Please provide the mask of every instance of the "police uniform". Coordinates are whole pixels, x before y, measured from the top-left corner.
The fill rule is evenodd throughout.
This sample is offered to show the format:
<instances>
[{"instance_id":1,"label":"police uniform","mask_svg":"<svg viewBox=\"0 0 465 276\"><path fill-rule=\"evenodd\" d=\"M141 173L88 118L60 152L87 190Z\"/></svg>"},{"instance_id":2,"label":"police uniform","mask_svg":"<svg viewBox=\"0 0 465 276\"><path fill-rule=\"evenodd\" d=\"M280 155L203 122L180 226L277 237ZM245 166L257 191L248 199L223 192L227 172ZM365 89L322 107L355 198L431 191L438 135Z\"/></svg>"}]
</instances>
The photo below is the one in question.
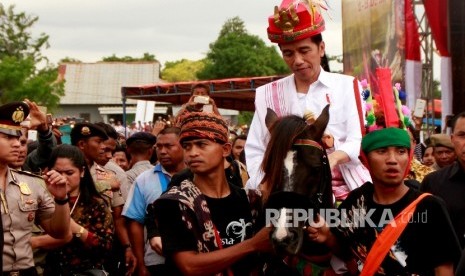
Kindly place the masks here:
<instances>
[{"instance_id":1,"label":"police uniform","mask_svg":"<svg viewBox=\"0 0 465 276\"><path fill-rule=\"evenodd\" d=\"M115 207L119 206L124 205L125 201L119 188L117 189L113 189L111 187L120 186L118 179L116 177L115 173L102 167L95 162L90 169L90 172L94 181L97 191L103 195L107 198L111 206L111 207Z\"/></svg>"},{"instance_id":2,"label":"police uniform","mask_svg":"<svg viewBox=\"0 0 465 276\"><path fill-rule=\"evenodd\" d=\"M39 176L27 172L17 171L7 167L5 186L4 190L0 189L0 200L1 224L3 231L0 241L3 249L2 264L3 275L36 275L32 250L30 242L34 222L40 222L53 216L55 209L54 199L47 189L44 180ZM17 137L21 136L21 128L20 123L29 115L29 106L23 102L13 102L0 107L0 132L9 136Z\"/></svg>"},{"instance_id":3,"label":"police uniform","mask_svg":"<svg viewBox=\"0 0 465 276\"><path fill-rule=\"evenodd\" d=\"M3 271L19 271L34 267L33 255L30 240L35 219L38 223L44 219L51 218L55 210L55 205L53 197L46 188L44 180L40 177L26 172L8 169L6 184L6 190L1 192L1 210L3 226L4 247L3 252Z\"/></svg>"},{"instance_id":4,"label":"police uniform","mask_svg":"<svg viewBox=\"0 0 465 276\"><path fill-rule=\"evenodd\" d=\"M114 198L117 197L121 196L123 199L123 205L126 200L129 183L128 185L128 177L125 171L120 167L112 160L110 160L105 164L104 169L105 169L113 173L115 176L118 182L120 189L119 187L118 195L114 195Z\"/></svg>"}]
</instances>

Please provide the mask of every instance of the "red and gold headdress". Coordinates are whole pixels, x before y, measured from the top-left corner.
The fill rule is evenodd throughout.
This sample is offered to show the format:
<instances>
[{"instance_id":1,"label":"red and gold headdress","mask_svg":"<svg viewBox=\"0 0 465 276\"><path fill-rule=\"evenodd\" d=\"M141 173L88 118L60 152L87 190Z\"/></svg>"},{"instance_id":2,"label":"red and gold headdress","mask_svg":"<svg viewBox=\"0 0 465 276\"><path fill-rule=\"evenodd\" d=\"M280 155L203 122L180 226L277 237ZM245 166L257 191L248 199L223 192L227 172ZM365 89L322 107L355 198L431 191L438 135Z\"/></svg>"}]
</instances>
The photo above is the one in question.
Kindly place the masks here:
<instances>
[{"instance_id":1,"label":"red and gold headdress","mask_svg":"<svg viewBox=\"0 0 465 276\"><path fill-rule=\"evenodd\" d=\"M268 37L272 42L279 43L286 43L301 40L319 34L325 30L325 22L321 13L321 9L328 10L323 0L311 1L313 0L284 0L279 7L275 6L274 15L268 18L269 25L267 29Z\"/></svg>"}]
</instances>

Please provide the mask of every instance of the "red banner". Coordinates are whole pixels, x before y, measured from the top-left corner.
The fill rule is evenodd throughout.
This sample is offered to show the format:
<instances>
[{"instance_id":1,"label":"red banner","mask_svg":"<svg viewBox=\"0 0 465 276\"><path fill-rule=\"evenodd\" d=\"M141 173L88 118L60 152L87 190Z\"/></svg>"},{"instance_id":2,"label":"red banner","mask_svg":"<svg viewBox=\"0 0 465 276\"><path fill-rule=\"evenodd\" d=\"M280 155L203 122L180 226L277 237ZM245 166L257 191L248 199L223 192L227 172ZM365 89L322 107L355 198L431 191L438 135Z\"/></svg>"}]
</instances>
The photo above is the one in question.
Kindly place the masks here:
<instances>
[{"instance_id":1,"label":"red banner","mask_svg":"<svg viewBox=\"0 0 465 276\"><path fill-rule=\"evenodd\" d=\"M418 26L416 22L412 7L412 3L411 0L405 0L405 29L406 49L405 58L408 60L414 60L419 61L421 60L420 47L420 39L418 30Z\"/></svg>"}]
</instances>

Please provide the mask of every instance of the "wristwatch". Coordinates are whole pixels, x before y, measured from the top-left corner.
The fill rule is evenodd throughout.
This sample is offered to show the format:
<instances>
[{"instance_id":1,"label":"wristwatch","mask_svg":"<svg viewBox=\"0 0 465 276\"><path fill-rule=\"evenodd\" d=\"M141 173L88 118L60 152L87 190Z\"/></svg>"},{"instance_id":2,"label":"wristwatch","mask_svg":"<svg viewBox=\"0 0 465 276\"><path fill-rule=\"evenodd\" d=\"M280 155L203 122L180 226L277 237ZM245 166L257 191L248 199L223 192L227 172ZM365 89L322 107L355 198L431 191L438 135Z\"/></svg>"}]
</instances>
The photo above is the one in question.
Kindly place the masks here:
<instances>
[{"instance_id":1,"label":"wristwatch","mask_svg":"<svg viewBox=\"0 0 465 276\"><path fill-rule=\"evenodd\" d=\"M62 199L60 199L54 198L55 203L58 205L64 205L68 203L69 201L69 195L67 195L66 198Z\"/></svg>"},{"instance_id":2,"label":"wristwatch","mask_svg":"<svg viewBox=\"0 0 465 276\"><path fill-rule=\"evenodd\" d=\"M76 234L75 232L75 237L80 238L82 235L84 231L84 227L81 226L78 232Z\"/></svg>"}]
</instances>

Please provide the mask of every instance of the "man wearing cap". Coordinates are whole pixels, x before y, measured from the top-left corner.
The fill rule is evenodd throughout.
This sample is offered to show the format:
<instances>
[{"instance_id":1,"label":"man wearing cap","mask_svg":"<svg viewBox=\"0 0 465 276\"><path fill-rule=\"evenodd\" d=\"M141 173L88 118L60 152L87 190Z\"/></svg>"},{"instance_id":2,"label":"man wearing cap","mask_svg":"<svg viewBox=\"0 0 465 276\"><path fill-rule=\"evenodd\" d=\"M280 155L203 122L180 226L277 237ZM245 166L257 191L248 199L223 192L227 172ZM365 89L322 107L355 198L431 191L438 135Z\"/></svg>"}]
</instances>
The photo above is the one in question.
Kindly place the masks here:
<instances>
[{"instance_id":1,"label":"man wearing cap","mask_svg":"<svg viewBox=\"0 0 465 276\"><path fill-rule=\"evenodd\" d=\"M430 138L431 143L433 146L433 156L435 160L435 164L433 165L433 169L438 170L444 167L448 166L452 164L456 161L456 155L454 151L454 145L452 144L450 135L444 134L433 134Z\"/></svg>"},{"instance_id":2,"label":"man wearing cap","mask_svg":"<svg viewBox=\"0 0 465 276\"><path fill-rule=\"evenodd\" d=\"M465 162L465 112L462 112L452 120L451 129L451 141L454 147L455 153L457 157L456 161L452 164L429 174L424 179L421 186L421 191L429 192L442 198L445 202L453 225L462 247L465 247Z\"/></svg>"},{"instance_id":3,"label":"man wearing cap","mask_svg":"<svg viewBox=\"0 0 465 276\"><path fill-rule=\"evenodd\" d=\"M20 123L29 115L29 105L24 102L13 102L0 107L0 198L1 220L3 232L1 243L3 251L2 266L3 275L37 275L34 265L32 250L30 240L33 226L35 221L39 222L45 231L53 237L60 239L71 239L69 207L68 203L69 199L66 192L67 179L54 170L49 171L42 177L9 168L8 164L17 160L19 153L21 130Z\"/></svg>"},{"instance_id":4,"label":"man wearing cap","mask_svg":"<svg viewBox=\"0 0 465 276\"><path fill-rule=\"evenodd\" d=\"M257 88L255 100L255 106L256 110L253 118L245 147L246 163L250 178L248 186L254 188L258 186L262 180L263 173L260 167L269 138L269 134L265 122L267 108L274 110L279 117L292 114L302 117L306 113L311 113L317 118L324 107L330 103L330 120L326 130L332 137L327 145L331 152L328 156L334 182L333 189L336 199L341 200L345 198L349 191L361 185L366 181L370 179L367 171L359 161L361 134L360 114L364 114L361 103L357 108L357 102L361 102L361 95L354 93L354 81L353 77L327 72L322 69L321 60L325 54L325 45L321 34L325 28L325 23L320 11L320 4L311 4L312 1L304 1L284 0L279 8L275 6L275 14L268 18L268 38L279 46L284 60L293 74L287 77ZM358 173L350 173L356 169Z\"/></svg>"},{"instance_id":5,"label":"man wearing cap","mask_svg":"<svg viewBox=\"0 0 465 276\"><path fill-rule=\"evenodd\" d=\"M156 138L152 134L145 132L136 133L127 140L128 148L133 159L135 158L138 162L133 165L135 180L131 185L127 201L123 210L123 216L127 217L130 237L134 252L138 260L138 275L144 275L148 271L152 275L165 275L164 259L160 252L155 252L147 241L146 235L144 235L144 230L147 206L155 201L167 188L172 176L173 175L186 167L184 161L184 156L182 148L179 142L179 137L180 129L176 127L170 127L162 130ZM156 141L156 152L159 162L155 167L150 164L149 160L153 152L152 148ZM137 175L137 171L145 167L150 167ZM155 238L155 242L158 246L160 243L159 238Z\"/></svg>"},{"instance_id":6,"label":"man wearing cap","mask_svg":"<svg viewBox=\"0 0 465 276\"><path fill-rule=\"evenodd\" d=\"M131 162L130 169L126 172L129 186L132 186L137 176L143 172L153 168L154 166L149 162L154 152L154 146L156 142L156 138L153 134L145 132L136 132L131 136L127 139L126 143L128 152L131 157Z\"/></svg>"},{"instance_id":7,"label":"man wearing cap","mask_svg":"<svg viewBox=\"0 0 465 276\"><path fill-rule=\"evenodd\" d=\"M36 103L26 99L24 101L29 107L28 124L21 123L21 130L22 134L19 138L20 144L18 160L8 164L10 168L39 174L45 168L50 156L52 149L56 146L57 142L47 121L46 114L40 110ZM33 251L35 267L40 275L43 271L43 267L45 263L46 250L38 249L33 248ZM28 153L28 129L37 129L38 147L32 151ZM42 235L44 231L35 224L32 231L33 235Z\"/></svg>"},{"instance_id":8,"label":"man wearing cap","mask_svg":"<svg viewBox=\"0 0 465 276\"><path fill-rule=\"evenodd\" d=\"M71 144L78 147L83 152L95 183L97 190L107 198L112 205L114 205L112 189L119 189L120 184L116 179L114 173L108 172L102 167L96 164L96 161L104 155L105 146L103 142L109 138L106 133L102 128L90 123L76 123L70 133L71 140ZM117 198L116 205L124 201L121 196L121 199Z\"/></svg>"},{"instance_id":9,"label":"man wearing cap","mask_svg":"<svg viewBox=\"0 0 465 276\"><path fill-rule=\"evenodd\" d=\"M227 125L221 117L213 113L197 112L191 112L181 116L181 127L180 142L183 148L186 162L194 175L192 180L188 179L181 182L180 186L174 186L159 198L148 210L148 216L155 215L163 243L163 250L167 263L173 270L170 275L188 274L209 275L220 273L224 275L249 275L258 262L252 253L271 250L271 244L269 240L269 228L265 227L254 236L254 218L252 210L252 205L245 190L228 183L224 171L224 158L230 153L231 145L228 140L228 130ZM257 203L261 206L260 200L250 200Z\"/></svg>"},{"instance_id":10,"label":"man wearing cap","mask_svg":"<svg viewBox=\"0 0 465 276\"><path fill-rule=\"evenodd\" d=\"M454 275L453 266L460 256L460 247L453 229L443 201L436 197L428 194L422 195L418 190L410 188L404 184L404 177L408 172L413 153L410 149L411 141L406 131L398 128L385 128L367 134L363 139L361 144L365 162L373 180L352 191L339 208L340 223L335 223L330 227L322 221L316 226L307 228L310 238L318 242L324 242L346 260L353 260L355 264L352 273L366 275L433 275ZM390 237L386 237L384 231L392 231ZM399 215L400 219L393 220Z\"/></svg>"}]
</instances>

